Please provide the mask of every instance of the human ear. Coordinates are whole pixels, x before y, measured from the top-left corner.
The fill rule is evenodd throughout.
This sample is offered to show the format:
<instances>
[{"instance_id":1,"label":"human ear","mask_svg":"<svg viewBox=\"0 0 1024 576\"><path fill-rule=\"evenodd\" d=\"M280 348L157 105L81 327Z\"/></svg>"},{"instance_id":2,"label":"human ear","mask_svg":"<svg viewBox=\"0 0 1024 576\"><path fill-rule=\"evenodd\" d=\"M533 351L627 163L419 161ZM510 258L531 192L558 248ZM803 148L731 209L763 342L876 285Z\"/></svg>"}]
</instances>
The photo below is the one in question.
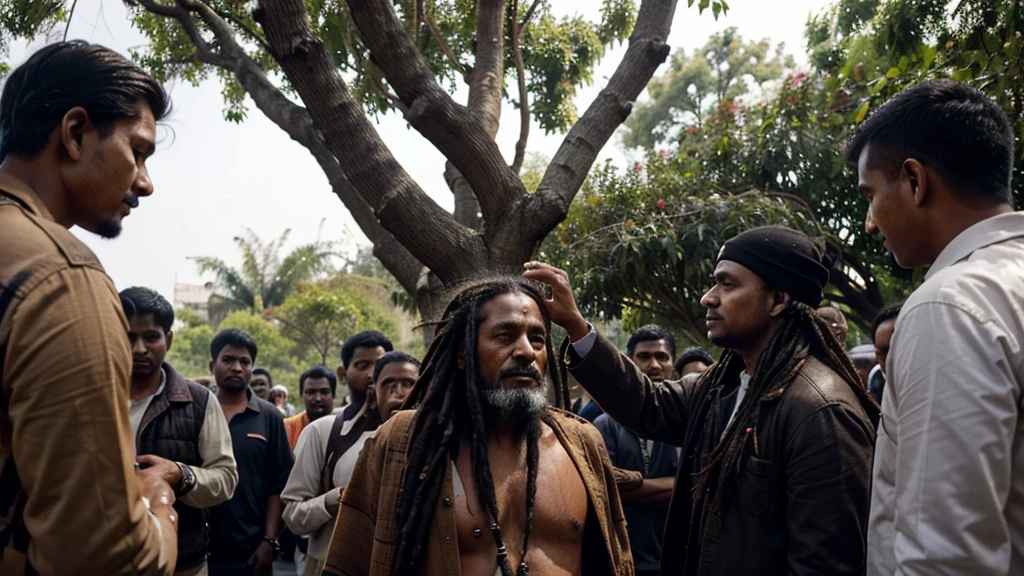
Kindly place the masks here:
<instances>
[{"instance_id":1,"label":"human ear","mask_svg":"<svg viewBox=\"0 0 1024 576\"><path fill-rule=\"evenodd\" d=\"M91 122L85 109L81 107L76 107L69 110L64 116L58 128L61 145L71 161L78 162L82 157L82 153L84 134L91 126Z\"/></svg>"},{"instance_id":2,"label":"human ear","mask_svg":"<svg viewBox=\"0 0 1024 576\"><path fill-rule=\"evenodd\" d=\"M910 185L910 189L915 206L921 206L925 201L929 192L928 185L928 176L926 168L920 161L911 158L904 161L902 168L903 173L907 178Z\"/></svg>"},{"instance_id":3,"label":"human ear","mask_svg":"<svg viewBox=\"0 0 1024 576\"><path fill-rule=\"evenodd\" d=\"M772 306L768 314L773 318L779 317L789 306L792 299L788 293L777 290L772 290Z\"/></svg>"}]
</instances>

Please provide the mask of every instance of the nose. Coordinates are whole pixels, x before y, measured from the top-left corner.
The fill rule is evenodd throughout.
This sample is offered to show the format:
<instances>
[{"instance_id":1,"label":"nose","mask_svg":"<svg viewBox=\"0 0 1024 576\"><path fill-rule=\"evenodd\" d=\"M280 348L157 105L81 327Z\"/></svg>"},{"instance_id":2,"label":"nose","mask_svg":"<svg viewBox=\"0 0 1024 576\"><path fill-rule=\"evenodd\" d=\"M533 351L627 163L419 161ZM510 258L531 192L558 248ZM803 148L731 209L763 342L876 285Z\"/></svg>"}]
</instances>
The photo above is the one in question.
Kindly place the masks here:
<instances>
[{"instance_id":1,"label":"nose","mask_svg":"<svg viewBox=\"0 0 1024 576\"><path fill-rule=\"evenodd\" d=\"M518 340L514 352L514 357L523 360L527 363L532 363L536 357L536 352L529 338L529 334L523 334Z\"/></svg>"},{"instance_id":2,"label":"nose","mask_svg":"<svg viewBox=\"0 0 1024 576\"><path fill-rule=\"evenodd\" d=\"M148 169L144 166L139 169L137 177L134 186L134 192L141 197L149 197L154 191L154 187L148 173Z\"/></svg>"},{"instance_id":3,"label":"nose","mask_svg":"<svg viewBox=\"0 0 1024 576\"><path fill-rule=\"evenodd\" d=\"M399 404L404 403L412 389L411 387L407 388L405 386L397 385L393 393L393 396Z\"/></svg>"},{"instance_id":4,"label":"nose","mask_svg":"<svg viewBox=\"0 0 1024 576\"><path fill-rule=\"evenodd\" d=\"M865 220L865 232L869 235L873 235L878 234L879 230L874 221L871 207L869 206Z\"/></svg>"},{"instance_id":5,"label":"nose","mask_svg":"<svg viewBox=\"0 0 1024 576\"><path fill-rule=\"evenodd\" d=\"M142 337L133 339L132 344L132 348L133 354L140 356L144 356L147 352Z\"/></svg>"},{"instance_id":6,"label":"nose","mask_svg":"<svg viewBox=\"0 0 1024 576\"><path fill-rule=\"evenodd\" d=\"M705 308L713 308L717 306L717 298L714 293L716 288L712 287L701 297L700 302L701 306Z\"/></svg>"}]
</instances>

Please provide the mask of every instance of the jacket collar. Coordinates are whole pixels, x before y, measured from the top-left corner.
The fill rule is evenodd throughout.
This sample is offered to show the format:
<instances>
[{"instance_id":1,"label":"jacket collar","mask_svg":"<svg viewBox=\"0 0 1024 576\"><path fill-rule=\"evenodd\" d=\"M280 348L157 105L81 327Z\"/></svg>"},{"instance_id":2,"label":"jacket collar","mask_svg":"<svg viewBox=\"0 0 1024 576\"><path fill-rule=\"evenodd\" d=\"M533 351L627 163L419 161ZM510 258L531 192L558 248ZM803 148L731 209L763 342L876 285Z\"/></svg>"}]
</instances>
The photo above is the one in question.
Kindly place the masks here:
<instances>
[{"instance_id":1,"label":"jacket collar","mask_svg":"<svg viewBox=\"0 0 1024 576\"><path fill-rule=\"evenodd\" d=\"M164 393L168 401L178 403L187 403L195 400L188 385L188 380L181 376L168 362L162 362L162 368L166 374L166 387Z\"/></svg>"},{"instance_id":2,"label":"jacket collar","mask_svg":"<svg viewBox=\"0 0 1024 576\"><path fill-rule=\"evenodd\" d=\"M38 216L54 221L53 216L39 197L27 184L16 178L6 173L0 172L0 190L5 195L13 199L23 206L28 211Z\"/></svg>"},{"instance_id":3,"label":"jacket collar","mask_svg":"<svg viewBox=\"0 0 1024 576\"><path fill-rule=\"evenodd\" d=\"M985 247L1010 240L1024 235L1024 212L1011 212L989 218L975 224L957 235L942 251L925 276L926 280L931 278L941 270L969 257L974 252Z\"/></svg>"}]
</instances>

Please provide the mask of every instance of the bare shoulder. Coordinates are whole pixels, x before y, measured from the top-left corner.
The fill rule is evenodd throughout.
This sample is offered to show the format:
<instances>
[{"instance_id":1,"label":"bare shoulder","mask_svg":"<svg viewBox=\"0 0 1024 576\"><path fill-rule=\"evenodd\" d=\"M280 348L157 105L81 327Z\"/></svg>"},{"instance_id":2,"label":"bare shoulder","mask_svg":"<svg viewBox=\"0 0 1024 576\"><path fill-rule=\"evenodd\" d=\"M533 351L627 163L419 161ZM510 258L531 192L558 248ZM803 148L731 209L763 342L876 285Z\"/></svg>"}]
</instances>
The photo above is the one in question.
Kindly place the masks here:
<instances>
[{"instance_id":1,"label":"bare shoulder","mask_svg":"<svg viewBox=\"0 0 1024 576\"><path fill-rule=\"evenodd\" d=\"M603 445L603 438L597 428L590 422L584 418L571 412L551 406L549 406L548 411L555 423L567 433L601 445Z\"/></svg>"}]
</instances>

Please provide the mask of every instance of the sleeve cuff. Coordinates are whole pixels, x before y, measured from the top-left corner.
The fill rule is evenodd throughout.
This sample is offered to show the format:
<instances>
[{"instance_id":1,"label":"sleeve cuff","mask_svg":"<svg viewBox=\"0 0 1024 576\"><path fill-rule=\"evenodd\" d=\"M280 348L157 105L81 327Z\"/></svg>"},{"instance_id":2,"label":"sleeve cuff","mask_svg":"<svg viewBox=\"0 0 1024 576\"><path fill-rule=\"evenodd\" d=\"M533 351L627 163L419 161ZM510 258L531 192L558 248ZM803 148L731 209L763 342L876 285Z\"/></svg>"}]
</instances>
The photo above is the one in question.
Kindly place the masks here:
<instances>
[{"instance_id":1,"label":"sleeve cuff","mask_svg":"<svg viewBox=\"0 0 1024 576\"><path fill-rule=\"evenodd\" d=\"M593 326L588 324L590 326L590 330L588 334L579 340L571 344L575 353L580 360L584 359L592 349L597 339L597 333Z\"/></svg>"}]
</instances>

